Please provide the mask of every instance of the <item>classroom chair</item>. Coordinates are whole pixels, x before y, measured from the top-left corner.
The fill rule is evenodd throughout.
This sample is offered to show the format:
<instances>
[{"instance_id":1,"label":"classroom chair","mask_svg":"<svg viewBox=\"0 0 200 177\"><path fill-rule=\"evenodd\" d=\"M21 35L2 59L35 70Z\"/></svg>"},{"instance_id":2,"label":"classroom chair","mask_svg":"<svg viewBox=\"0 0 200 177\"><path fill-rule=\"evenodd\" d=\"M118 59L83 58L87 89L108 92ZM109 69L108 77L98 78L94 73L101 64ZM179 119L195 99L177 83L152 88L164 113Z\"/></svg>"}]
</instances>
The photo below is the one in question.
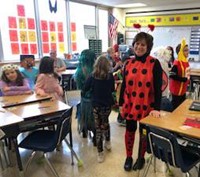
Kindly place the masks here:
<instances>
[{"instance_id":1,"label":"classroom chair","mask_svg":"<svg viewBox=\"0 0 200 177\"><path fill-rule=\"evenodd\" d=\"M176 136L169 132L170 131L165 131L165 130L150 126L147 126L148 145L147 152L151 153L153 155L151 155L143 174L143 177L146 177L151 163L154 158L155 161L155 158L159 159L164 162L167 166L168 170L169 169L169 165L179 168L186 176L190 176L190 175L189 171L194 167L200 162L200 156L198 153L190 151L185 147L178 144ZM199 172L198 176L199 175L198 177L200 177L200 172ZM155 170L155 165L154 167L154 172Z\"/></svg>"},{"instance_id":2,"label":"classroom chair","mask_svg":"<svg viewBox=\"0 0 200 177\"><path fill-rule=\"evenodd\" d=\"M72 112L72 108L70 108L70 109L64 112L58 120L57 123L56 130L37 130L31 133L26 137L19 143L19 147L24 149L33 150L33 152L30 157L25 168L25 173L36 153L37 151L42 152L45 160L55 176L57 177L59 176L47 157L47 153L55 150L57 146L59 146L64 139L66 143L67 144L71 151L72 166L74 164L73 160L73 156L77 159L78 163L78 166L82 166L82 162L78 157L74 150L73 149L72 137L71 122ZM67 136L68 134L70 142L68 141Z\"/></svg>"}]
</instances>

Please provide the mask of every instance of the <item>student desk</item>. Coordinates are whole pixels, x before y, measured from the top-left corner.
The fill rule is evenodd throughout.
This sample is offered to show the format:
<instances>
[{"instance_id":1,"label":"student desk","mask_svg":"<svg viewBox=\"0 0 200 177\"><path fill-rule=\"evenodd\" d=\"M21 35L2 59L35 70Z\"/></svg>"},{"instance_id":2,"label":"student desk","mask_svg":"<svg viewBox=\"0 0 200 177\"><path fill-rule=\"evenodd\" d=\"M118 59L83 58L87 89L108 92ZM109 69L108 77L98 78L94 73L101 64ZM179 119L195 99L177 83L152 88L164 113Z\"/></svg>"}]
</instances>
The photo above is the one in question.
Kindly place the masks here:
<instances>
[{"instance_id":1,"label":"student desk","mask_svg":"<svg viewBox=\"0 0 200 177\"><path fill-rule=\"evenodd\" d=\"M35 94L26 95L22 95L10 96L6 96L0 97L0 103L1 107L5 108L7 107L11 107L16 105L20 105L34 102L37 102L49 100L53 97L47 96L48 97L43 97L39 96L34 93Z\"/></svg>"},{"instance_id":2,"label":"student desk","mask_svg":"<svg viewBox=\"0 0 200 177\"><path fill-rule=\"evenodd\" d=\"M61 74L62 82L62 86L65 90L68 89L66 90L70 90L74 89L75 86L74 85L73 75L75 74L76 70L77 69L68 69L64 71L59 73L60 76Z\"/></svg>"},{"instance_id":3,"label":"student desk","mask_svg":"<svg viewBox=\"0 0 200 177\"><path fill-rule=\"evenodd\" d=\"M31 102L27 102L23 104L16 104L8 107L4 109L9 115L9 113L11 114L17 117L17 116L22 117L23 121L17 123L17 128L15 129L10 129L10 131L13 135L12 136L13 143L14 142L17 159L18 167L21 173L22 171L23 173L23 168L19 151L17 144L17 136L20 132L32 130L47 125L48 121L51 121L53 117L54 118L59 118L61 114L65 111L70 108L69 106L60 101L47 99L45 100L37 99L39 100L35 101L31 100ZM11 127L8 124L7 128Z\"/></svg>"},{"instance_id":4,"label":"student desk","mask_svg":"<svg viewBox=\"0 0 200 177\"><path fill-rule=\"evenodd\" d=\"M187 99L175 110L171 113L167 112L161 112L161 116L160 118L156 118L151 116L148 116L140 121L140 123L157 127L168 130L177 134L180 135L190 138L192 138L197 139L200 143L200 130L199 128L187 127L183 125L183 124L186 119L186 117L200 117L200 112L194 111L190 111L189 108L192 102L192 100Z\"/></svg>"}]
</instances>

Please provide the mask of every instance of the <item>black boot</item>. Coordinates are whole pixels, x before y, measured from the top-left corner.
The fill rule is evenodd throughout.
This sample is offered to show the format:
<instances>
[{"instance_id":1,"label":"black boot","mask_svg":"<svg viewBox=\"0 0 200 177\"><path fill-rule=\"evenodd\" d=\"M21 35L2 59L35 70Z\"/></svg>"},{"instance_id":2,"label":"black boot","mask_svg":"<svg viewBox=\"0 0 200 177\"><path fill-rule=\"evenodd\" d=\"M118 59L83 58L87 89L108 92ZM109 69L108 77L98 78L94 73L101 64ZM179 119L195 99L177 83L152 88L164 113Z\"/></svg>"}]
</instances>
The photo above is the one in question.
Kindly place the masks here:
<instances>
[{"instance_id":1,"label":"black boot","mask_svg":"<svg viewBox=\"0 0 200 177\"><path fill-rule=\"evenodd\" d=\"M127 157L125 162L124 167L125 171L130 171L132 167L132 163L133 161L132 157Z\"/></svg>"},{"instance_id":2,"label":"black boot","mask_svg":"<svg viewBox=\"0 0 200 177\"><path fill-rule=\"evenodd\" d=\"M145 161L145 159L143 158L138 158L133 166L133 170L136 171L136 170L140 170L144 167Z\"/></svg>"}]
</instances>

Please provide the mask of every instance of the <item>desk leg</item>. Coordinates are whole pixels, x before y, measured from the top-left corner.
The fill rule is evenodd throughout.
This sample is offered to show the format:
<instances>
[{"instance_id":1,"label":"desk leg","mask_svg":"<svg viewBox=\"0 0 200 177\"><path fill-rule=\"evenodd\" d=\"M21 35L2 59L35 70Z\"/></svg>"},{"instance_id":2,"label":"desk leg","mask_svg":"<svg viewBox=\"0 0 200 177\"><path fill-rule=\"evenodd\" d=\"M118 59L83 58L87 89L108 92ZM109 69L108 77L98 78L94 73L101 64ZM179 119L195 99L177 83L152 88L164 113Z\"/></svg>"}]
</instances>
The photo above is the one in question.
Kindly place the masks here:
<instances>
[{"instance_id":1,"label":"desk leg","mask_svg":"<svg viewBox=\"0 0 200 177\"><path fill-rule=\"evenodd\" d=\"M12 137L12 139L14 146L16 154L17 161L18 167L20 172L23 172L23 168L21 159L18 146L17 139L15 136L13 139Z\"/></svg>"}]
</instances>

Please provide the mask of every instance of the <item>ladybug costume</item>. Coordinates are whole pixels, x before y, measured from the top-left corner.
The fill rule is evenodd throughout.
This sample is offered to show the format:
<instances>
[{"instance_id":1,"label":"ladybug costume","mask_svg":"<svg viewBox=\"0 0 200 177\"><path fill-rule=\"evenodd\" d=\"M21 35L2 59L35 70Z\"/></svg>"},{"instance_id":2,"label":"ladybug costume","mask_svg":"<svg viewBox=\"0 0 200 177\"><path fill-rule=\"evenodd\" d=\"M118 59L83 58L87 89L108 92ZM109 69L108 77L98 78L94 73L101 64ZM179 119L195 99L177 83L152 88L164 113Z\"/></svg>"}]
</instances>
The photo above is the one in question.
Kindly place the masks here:
<instances>
[{"instance_id":1,"label":"ladybug costume","mask_svg":"<svg viewBox=\"0 0 200 177\"><path fill-rule=\"evenodd\" d=\"M132 157L133 147L135 139L135 133L137 129L137 122L144 118L153 110L160 111L162 93L161 89L162 85L162 68L159 61L149 55L152 46L149 47L147 43L148 51L142 56L136 56L128 60L124 67L123 80L120 94L119 105L122 106L122 117L126 119L126 125L125 140L126 152L127 158L124 167L124 169L129 172L132 167L132 161L133 161ZM144 137L142 125L140 125L140 140L139 145L138 158L133 168L134 170L141 169L145 162L144 157L146 150L146 134Z\"/></svg>"}]
</instances>

